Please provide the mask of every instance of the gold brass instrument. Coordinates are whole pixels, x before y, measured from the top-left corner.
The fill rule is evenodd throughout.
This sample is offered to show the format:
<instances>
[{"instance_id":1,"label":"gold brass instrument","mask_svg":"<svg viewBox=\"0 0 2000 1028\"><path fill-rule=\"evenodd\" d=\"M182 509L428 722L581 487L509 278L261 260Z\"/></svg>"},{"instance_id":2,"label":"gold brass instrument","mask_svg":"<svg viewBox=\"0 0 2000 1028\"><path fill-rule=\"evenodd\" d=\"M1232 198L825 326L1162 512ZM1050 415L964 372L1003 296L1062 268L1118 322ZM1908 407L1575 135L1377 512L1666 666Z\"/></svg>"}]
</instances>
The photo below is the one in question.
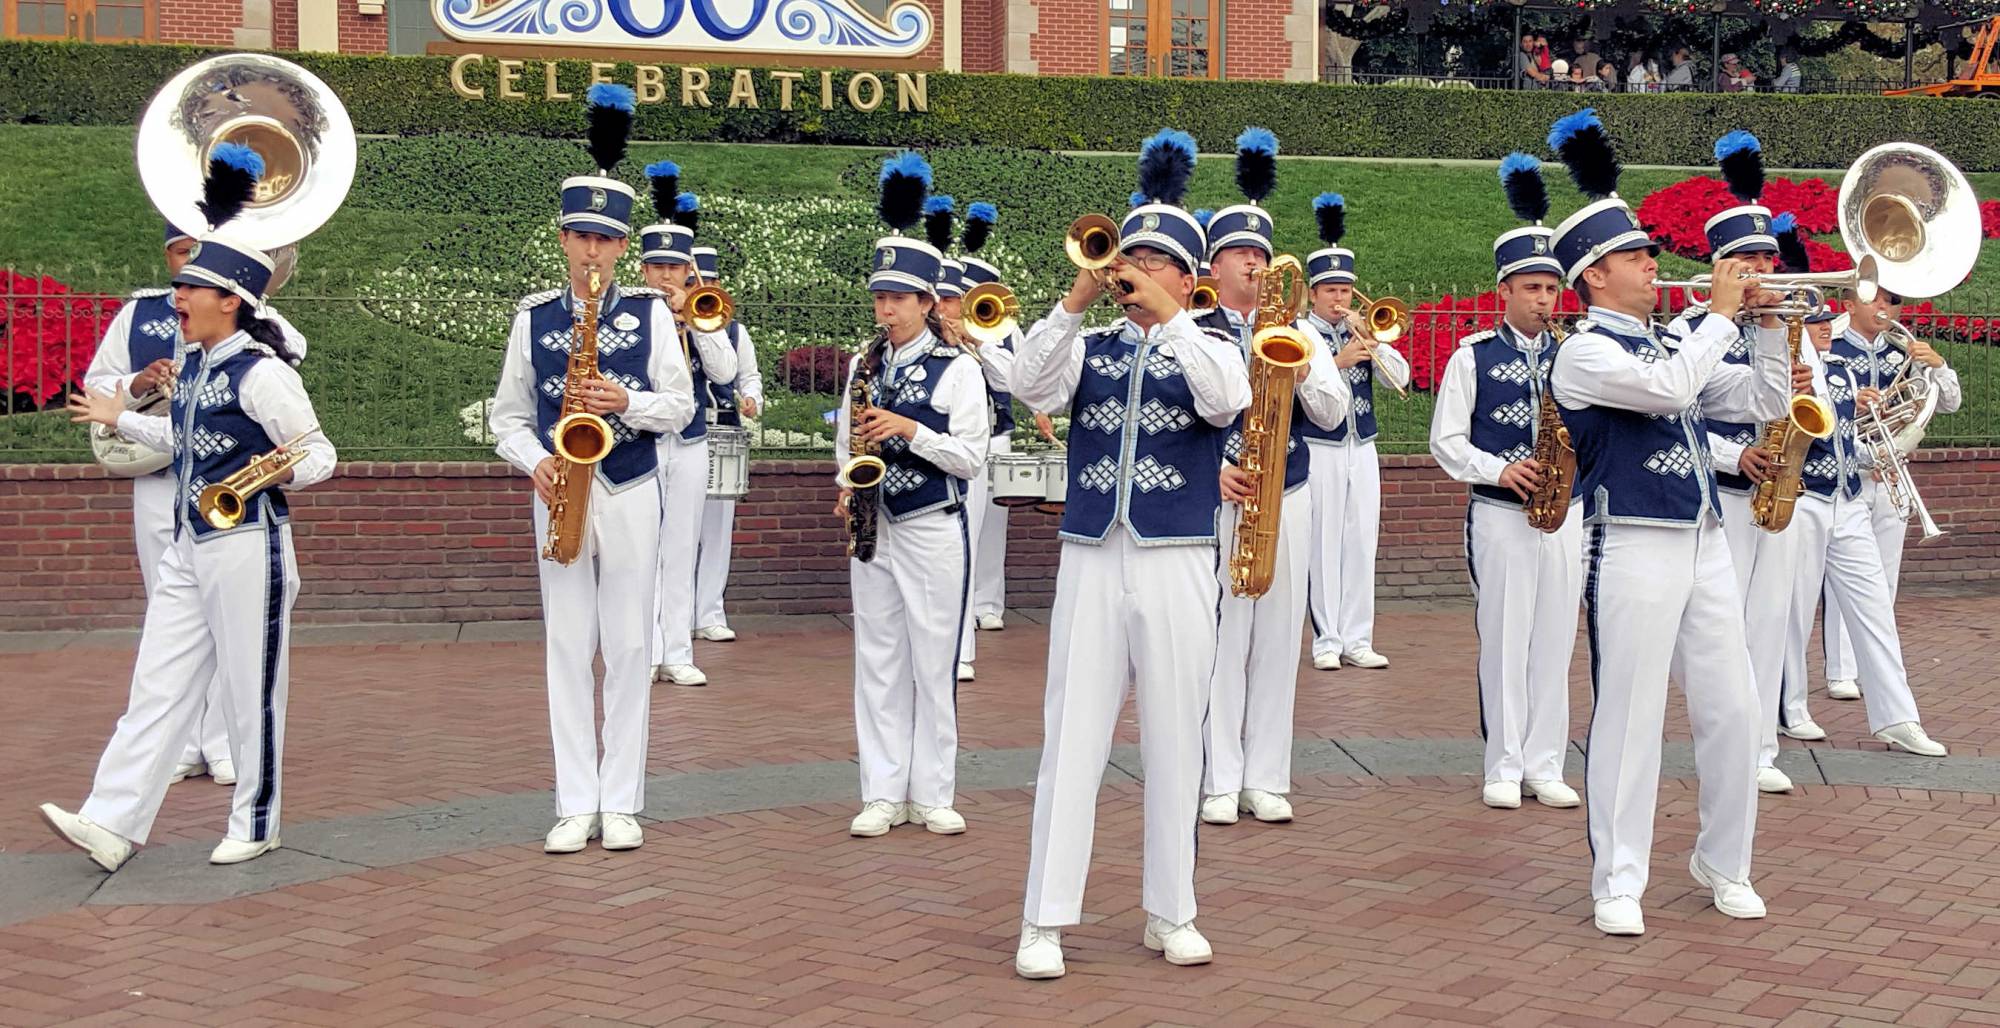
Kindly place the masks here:
<instances>
[{"instance_id":1,"label":"gold brass instrument","mask_svg":"<svg viewBox=\"0 0 2000 1028\"><path fill-rule=\"evenodd\" d=\"M197 510L207 524L219 531L231 529L241 524L249 509L250 502L259 494L277 483L280 478L306 457L306 451L294 448L306 437L320 430L316 426L303 432L281 447L258 456L245 466L217 483L206 486L196 497Z\"/></svg>"},{"instance_id":2,"label":"gold brass instrument","mask_svg":"<svg viewBox=\"0 0 2000 1028\"><path fill-rule=\"evenodd\" d=\"M1577 474L1577 457L1568 431L1561 418L1560 408L1548 383L1544 380L1539 407L1533 458L1540 467L1540 480L1523 505L1529 526L1545 533L1557 532L1564 524L1570 506ZM1558 348L1567 336L1549 315L1542 315L1546 330Z\"/></svg>"},{"instance_id":3,"label":"gold brass instrument","mask_svg":"<svg viewBox=\"0 0 2000 1028\"><path fill-rule=\"evenodd\" d=\"M962 333L974 344L963 348L983 367L986 363L979 348L988 345L1002 345L1018 330L1020 306L1016 295L1004 285L989 282L980 284L967 291L962 300Z\"/></svg>"},{"instance_id":4,"label":"gold brass instrument","mask_svg":"<svg viewBox=\"0 0 2000 1028\"><path fill-rule=\"evenodd\" d=\"M599 306L604 287L600 272L594 266L588 273L588 294L577 306L564 388L562 415L553 429L552 440L557 456L544 557L567 566L581 554L596 464L608 455L616 442L607 419L585 410L580 388L587 382L599 378L597 337Z\"/></svg>"},{"instance_id":5,"label":"gold brass instrument","mask_svg":"<svg viewBox=\"0 0 2000 1028\"><path fill-rule=\"evenodd\" d=\"M716 284L705 284L696 287L688 292L684 300L683 307L686 322L693 330L705 333L722 331L733 317L734 304L731 295Z\"/></svg>"},{"instance_id":6,"label":"gold brass instrument","mask_svg":"<svg viewBox=\"0 0 2000 1028\"><path fill-rule=\"evenodd\" d=\"M1305 304L1307 278L1297 257L1283 254L1257 273L1259 283L1258 306L1250 347L1252 400L1242 423L1242 448L1236 465L1249 480L1250 497L1242 503L1229 568L1232 594L1241 597L1260 597L1270 589L1274 574L1295 389L1313 352L1311 337L1294 326Z\"/></svg>"},{"instance_id":7,"label":"gold brass instrument","mask_svg":"<svg viewBox=\"0 0 2000 1028\"><path fill-rule=\"evenodd\" d=\"M1752 520L1757 527L1769 532L1780 532L1789 525L1802 489L1803 462L1812 440L1830 436L1836 425L1835 414L1826 402L1815 395L1807 393L1791 396L1788 417L1774 420L1767 425L1762 439L1758 444L1770 461L1768 477L1756 485L1750 500ZM1804 314L1797 314L1786 318L1787 340L1791 363L1800 362Z\"/></svg>"},{"instance_id":8,"label":"gold brass instrument","mask_svg":"<svg viewBox=\"0 0 2000 1028\"><path fill-rule=\"evenodd\" d=\"M848 459L837 476L838 483L849 491L847 509L848 553L854 560L871 562L875 554L880 497L879 488L886 474L886 464L880 456L878 443L862 441L858 433L858 422L871 403L871 393L876 372L875 360L887 343L887 330L883 328L860 354L848 389Z\"/></svg>"},{"instance_id":9,"label":"gold brass instrument","mask_svg":"<svg viewBox=\"0 0 2000 1028\"><path fill-rule=\"evenodd\" d=\"M1219 284L1213 276L1199 276L1189 297L1189 310L1206 310L1213 309L1219 304Z\"/></svg>"},{"instance_id":10,"label":"gold brass instrument","mask_svg":"<svg viewBox=\"0 0 2000 1028\"><path fill-rule=\"evenodd\" d=\"M1411 314L1407 303L1391 296L1375 301L1356 290L1351 295L1352 301L1361 305L1365 330L1360 336L1371 363L1377 361L1376 344L1394 342L1409 331L1411 324ZM1397 395L1407 397L1405 387L1394 385Z\"/></svg>"},{"instance_id":11,"label":"gold brass instrument","mask_svg":"<svg viewBox=\"0 0 2000 1028\"><path fill-rule=\"evenodd\" d=\"M1105 294L1116 299L1130 294L1128 288L1110 274L1110 268L1117 263L1119 256L1120 232L1117 223L1104 215L1088 214L1076 219L1066 232L1064 244L1066 256L1080 269L1093 272Z\"/></svg>"}]
</instances>

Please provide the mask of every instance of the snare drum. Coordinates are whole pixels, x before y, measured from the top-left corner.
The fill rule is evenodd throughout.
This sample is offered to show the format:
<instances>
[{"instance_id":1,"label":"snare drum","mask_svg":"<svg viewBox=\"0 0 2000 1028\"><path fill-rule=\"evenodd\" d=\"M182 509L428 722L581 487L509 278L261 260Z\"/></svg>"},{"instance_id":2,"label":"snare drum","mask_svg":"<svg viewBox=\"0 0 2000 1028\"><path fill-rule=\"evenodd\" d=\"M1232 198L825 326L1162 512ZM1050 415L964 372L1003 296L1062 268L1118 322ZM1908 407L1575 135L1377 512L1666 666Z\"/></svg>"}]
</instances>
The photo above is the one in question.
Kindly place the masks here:
<instances>
[{"instance_id":1,"label":"snare drum","mask_svg":"<svg viewBox=\"0 0 2000 1028\"><path fill-rule=\"evenodd\" d=\"M989 456L987 467L990 492L994 503L1004 507L1030 506L1041 503L1045 492L1043 467L1037 453L1000 453Z\"/></svg>"},{"instance_id":2,"label":"snare drum","mask_svg":"<svg viewBox=\"0 0 2000 1028\"><path fill-rule=\"evenodd\" d=\"M1044 488L1042 502L1035 504L1035 510L1045 513L1059 515L1063 513L1067 491L1067 450L1045 451L1039 455L1043 470Z\"/></svg>"},{"instance_id":3,"label":"snare drum","mask_svg":"<svg viewBox=\"0 0 2000 1028\"><path fill-rule=\"evenodd\" d=\"M749 471L749 435L746 429L734 426L710 425L707 431L708 456L709 461L707 495L714 498L739 499L747 494Z\"/></svg>"}]
</instances>

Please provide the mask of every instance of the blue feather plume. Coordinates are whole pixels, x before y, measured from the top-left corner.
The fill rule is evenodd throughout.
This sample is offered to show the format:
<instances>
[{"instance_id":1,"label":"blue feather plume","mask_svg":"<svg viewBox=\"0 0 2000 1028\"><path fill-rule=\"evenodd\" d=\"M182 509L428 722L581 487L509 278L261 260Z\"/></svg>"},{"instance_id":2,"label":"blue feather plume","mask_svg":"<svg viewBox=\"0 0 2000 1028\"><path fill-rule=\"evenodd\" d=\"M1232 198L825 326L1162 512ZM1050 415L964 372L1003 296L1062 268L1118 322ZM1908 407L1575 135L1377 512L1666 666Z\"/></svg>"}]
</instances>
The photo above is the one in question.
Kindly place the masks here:
<instances>
[{"instance_id":1,"label":"blue feather plume","mask_svg":"<svg viewBox=\"0 0 2000 1028\"><path fill-rule=\"evenodd\" d=\"M697 194L683 192L678 195L674 204L673 222L686 228L691 232L698 232L700 204Z\"/></svg>"},{"instance_id":2,"label":"blue feather plume","mask_svg":"<svg viewBox=\"0 0 2000 1028\"><path fill-rule=\"evenodd\" d=\"M1793 213L1785 212L1772 219L1771 227L1776 238L1778 249L1778 263L1781 269L1791 273L1802 274L1811 272L1811 260Z\"/></svg>"},{"instance_id":3,"label":"blue feather plume","mask_svg":"<svg viewBox=\"0 0 2000 1028\"><path fill-rule=\"evenodd\" d=\"M1139 193L1148 201L1166 204L1179 204L1184 196L1196 164L1199 149L1192 136L1180 130L1163 129L1142 143L1138 173Z\"/></svg>"},{"instance_id":4,"label":"blue feather plume","mask_svg":"<svg viewBox=\"0 0 2000 1028\"><path fill-rule=\"evenodd\" d=\"M932 168L921 155L910 151L904 151L885 161L879 179L878 213L884 222L899 233L907 231L921 218L924 199L932 182Z\"/></svg>"},{"instance_id":5,"label":"blue feather plume","mask_svg":"<svg viewBox=\"0 0 2000 1028\"><path fill-rule=\"evenodd\" d=\"M1198 224L1205 230L1206 230L1214 214L1213 210L1206 208L1201 208L1193 211L1192 215Z\"/></svg>"},{"instance_id":6,"label":"blue feather plume","mask_svg":"<svg viewBox=\"0 0 2000 1028\"><path fill-rule=\"evenodd\" d=\"M1734 130L1721 137L1715 144L1714 153L1726 182L1731 192L1746 203L1754 203L1760 198L1765 186L1765 167L1760 143L1753 134L1743 130Z\"/></svg>"},{"instance_id":7,"label":"blue feather plume","mask_svg":"<svg viewBox=\"0 0 2000 1028\"><path fill-rule=\"evenodd\" d=\"M935 195L928 198L923 205L925 231L927 241L942 254L950 250L954 229L955 199L948 195Z\"/></svg>"},{"instance_id":8,"label":"blue feather plume","mask_svg":"<svg viewBox=\"0 0 2000 1028\"><path fill-rule=\"evenodd\" d=\"M680 170L674 161L659 161L646 165L644 171L649 180L653 205L658 216L664 220L672 213L678 189Z\"/></svg>"},{"instance_id":9,"label":"blue feather plume","mask_svg":"<svg viewBox=\"0 0 2000 1028\"><path fill-rule=\"evenodd\" d=\"M1609 137L1593 109L1587 108L1555 121L1548 137L1548 145L1561 158L1578 189L1591 199L1600 199L1614 195L1622 169L1617 160Z\"/></svg>"},{"instance_id":10,"label":"blue feather plume","mask_svg":"<svg viewBox=\"0 0 2000 1028\"><path fill-rule=\"evenodd\" d=\"M967 209L965 229L962 234L961 247L966 254L975 254L984 247L997 220L997 207L990 202L972 202Z\"/></svg>"},{"instance_id":11,"label":"blue feather plume","mask_svg":"<svg viewBox=\"0 0 2000 1028\"><path fill-rule=\"evenodd\" d=\"M1274 134L1267 129L1252 127L1244 130L1236 139L1237 152L1235 175L1239 190L1253 203L1260 203L1275 187L1276 167L1275 160L1278 150L1278 143Z\"/></svg>"},{"instance_id":12,"label":"blue feather plume","mask_svg":"<svg viewBox=\"0 0 2000 1028\"><path fill-rule=\"evenodd\" d=\"M1546 217L1550 204L1539 160L1527 153L1516 152L1508 155L1500 164L1499 174L1509 206L1517 218L1538 224Z\"/></svg>"},{"instance_id":13,"label":"blue feather plume","mask_svg":"<svg viewBox=\"0 0 2000 1028\"><path fill-rule=\"evenodd\" d=\"M636 102L635 94L630 87L608 83L599 83L586 91L587 145L599 170L608 176L625 155L631 130Z\"/></svg>"},{"instance_id":14,"label":"blue feather plume","mask_svg":"<svg viewBox=\"0 0 2000 1028\"><path fill-rule=\"evenodd\" d=\"M1133 207L1139 206L1147 202L1147 198L1144 192L1135 190L1129 196L1129 205Z\"/></svg>"},{"instance_id":15,"label":"blue feather plume","mask_svg":"<svg viewBox=\"0 0 2000 1028\"><path fill-rule=\"evenodd\" d=\"M266 169L262 157L249 147L240 144L226 143L217 146L211 151L203 186L203 196L196 204L212 230L237 217L254 196L254 187Z\"/></svg>"},{"instance_id":16,"label":"blue feather plume","mask_svg":"<svg viewBox=\"0 0 2000 1028\"><path fill-rule=\"evenodd\" d=\"M1345 204L1343 195L1328 192L1319 194L1313 201L1314 214L1319 237L1326 246L1336 246L1344 235L1345 227Z\"/></svg>"}]
</instances>

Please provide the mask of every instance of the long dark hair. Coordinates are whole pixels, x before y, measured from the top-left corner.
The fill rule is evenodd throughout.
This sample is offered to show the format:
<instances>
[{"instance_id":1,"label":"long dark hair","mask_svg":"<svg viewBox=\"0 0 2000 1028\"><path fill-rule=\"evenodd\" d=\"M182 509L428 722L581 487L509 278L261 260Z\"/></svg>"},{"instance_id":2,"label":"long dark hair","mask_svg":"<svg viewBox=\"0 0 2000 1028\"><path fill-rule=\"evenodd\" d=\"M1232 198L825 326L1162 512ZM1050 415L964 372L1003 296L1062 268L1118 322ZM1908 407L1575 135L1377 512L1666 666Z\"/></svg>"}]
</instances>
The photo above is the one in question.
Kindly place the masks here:
<instances>
[{"instance_id":1,"label":"long dark hair","mask_svg":"<svg viewBox=\"0 0 2000 1028\"><path fill-rule=\"evenodd\" d=\"M259 317L247 302L237 307L235 319L237 329L244 332L254 341L270 349L281 359L296 367L301 361L301 357L289 348L283 332L275 320Z\"/></svg>"}]
</instances>

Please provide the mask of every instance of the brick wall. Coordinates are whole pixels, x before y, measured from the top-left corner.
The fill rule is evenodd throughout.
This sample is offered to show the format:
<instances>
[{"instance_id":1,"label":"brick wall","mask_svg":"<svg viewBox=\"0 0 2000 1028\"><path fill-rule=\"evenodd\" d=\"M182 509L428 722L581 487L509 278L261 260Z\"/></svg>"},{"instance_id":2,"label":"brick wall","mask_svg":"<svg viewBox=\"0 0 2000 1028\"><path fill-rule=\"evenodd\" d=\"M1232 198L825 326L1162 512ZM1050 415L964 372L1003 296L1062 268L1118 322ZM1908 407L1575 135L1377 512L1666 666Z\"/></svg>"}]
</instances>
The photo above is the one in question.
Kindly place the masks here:
<instances>
[{"instance_id":1,"label":"brick wall","mask_svg":"<svg viewBox=\"0 0 2000 1028\"><path fill-rule=\"evenodd\" d=\"M343 465L334 479L294 497L295 532L303 585L297 608L300 621L321 623L501 620L538 617L535 556L540 541L530 538L527 481L498 464L395 464L356 462ZM88 466L0 465L0 631L132 627L139 623L144 601L132 549L128 487ZM811 461L766 461L755 464L750 496L740 504L729 609L746 613L839 612L849 604L843 528L829 514L831 464ZM1384 507L1377 573L1378 596L1385 599L1455 598L1468 594L1462 554L1463 488L1447 480L1427 456L1383 457ZM1926 451L1917 462L1917 476L1934 515L1950 534L1934 543L1906 549L1903 581L1943 587L2000 579L2000 449ZM1016 510L1009 540L1009 602L1020 607L1049 605L1058 551L1051 517Z\"/></svg>"},{"instance_id":2,"label":"brick wall","mask_svg":"<svg viewBox=\"0 0 2000 1028\"><path fill-rule=\"evenodd\" d=\"M243 24L242 0L161 0L157 20L159 42L234 46L234 31Z\"/></svg>"},{"instance_id":3,"label":"brick wall","mask_svg":"<svg viewBox=\"0 0 2000 1028\"><path fill-rule=\"evenodd\" d=\"M273 44L275 49L291 51L298 49L298 0L273 0ZM345 27L343 24L341 41L342 48L346 49ZM163 2L179 2L179 0L163 0Z\"/></svg>"},{"instance_id":4,"label":"brick wall","mask_svg":"<svg viewBox=\"0 0 2000 1028\"><path fill-rule=\"evenodd\" d=\"M1006 71L1005 41L1007 0L962 0L962 67L965 72L995 73Z\"/></svg>"},{"instance_id":5,"label":"brick wall","mask_svg":"<svg viewBox=\"0 0 2000 1028\"><path fill-rule=\"evenodd\" d=\"M1225 0L1224 9L1226 54L1223 66L1229 79L1285 79L1292 63L1291 47L1286 43L1286 19L1292 14L1293 0Z\"/></svg>"},{"instance_id":6,"label":"brick wall","mask_svg":"<svg viewBox=\"0 0 2000 1028\"><path fill-rule=\"evenodd\" d=\"M1100 75L1104 51L1103 0L1038 0L1038 28L1030 35L1030 56L1036 63L1038 73L1045 75Z\"/></svg>"},{"instance_id":7,"label":"brick wall","mask_svg":"<svg viewBox=\"0 0 2000 1028\"><path fill-rule=\"evenodd\" d=\"M388 15L362 15L355 0L340 0L338 27L340 52L352 54L384 54L388 52ZM295 4L297 0L277 0L281 4L289 2ZM415 0L396 0L407 3Z\"/></svg>"}]
</instances>

